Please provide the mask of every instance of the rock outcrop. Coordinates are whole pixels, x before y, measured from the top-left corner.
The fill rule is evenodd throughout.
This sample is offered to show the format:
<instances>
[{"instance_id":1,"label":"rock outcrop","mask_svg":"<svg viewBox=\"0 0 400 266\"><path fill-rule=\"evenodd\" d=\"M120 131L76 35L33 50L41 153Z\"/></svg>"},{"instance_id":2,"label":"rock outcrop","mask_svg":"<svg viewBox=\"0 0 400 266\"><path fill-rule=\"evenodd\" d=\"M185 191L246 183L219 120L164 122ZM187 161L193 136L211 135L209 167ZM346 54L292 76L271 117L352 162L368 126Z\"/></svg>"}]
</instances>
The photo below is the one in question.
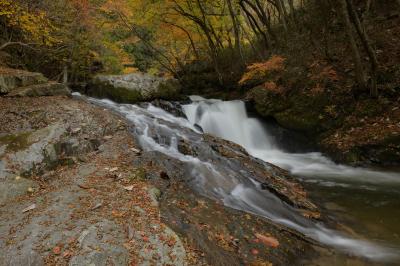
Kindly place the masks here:
<instances>
[{"instance_id":1,"label":"rock outcrop","mask_svg":"<svg viewBox=\"0 0 400 266\"><path fill-rule=\"evenodd\" d=\"M70 95L71 93L67 86L63 84L51 81L46 78L40 73L30 72L22 70L13 69L7 68L0 68L0 95L5 95L9 97L17 97L30 96L28 97L41 96Z\"/></svg>"},{"instance_id":2,"label":"rock outcrop","mask_svg":"<svg viewBox=\"0 0 400 266\"><path fill-rule=\"evenodd\" d=\"M191 250L179 236L160 220L159 205L151 202L159 200L155 189L150 189L145 179L146 173L143 167L134 168L131 163L139 153L128 130L128 125L116 115L103 109L81 101L62 96L49 97L24 97L16 98L0 97L0 116L2 120L0 133L0 266L17 265L159 265L194 265L189 259L193 257Z\"/></svg>"},{"instance_id":3,"label":"rock outcrop","mask_svg":"<svg viewBox=\"0 0 400 266\"><path fill-rule=\"evenodd\" d=\"M121 75L97 75L86 87L84 93L91 96L108 98L118 102L129 103L134 103L144 101L150 101L154 99L163 99L170 100L179 99L181 88L179 81L175 79L169 79L157 77L151 75L140 73L133 73L135 74Z\"/></svg>"}]
</instances>

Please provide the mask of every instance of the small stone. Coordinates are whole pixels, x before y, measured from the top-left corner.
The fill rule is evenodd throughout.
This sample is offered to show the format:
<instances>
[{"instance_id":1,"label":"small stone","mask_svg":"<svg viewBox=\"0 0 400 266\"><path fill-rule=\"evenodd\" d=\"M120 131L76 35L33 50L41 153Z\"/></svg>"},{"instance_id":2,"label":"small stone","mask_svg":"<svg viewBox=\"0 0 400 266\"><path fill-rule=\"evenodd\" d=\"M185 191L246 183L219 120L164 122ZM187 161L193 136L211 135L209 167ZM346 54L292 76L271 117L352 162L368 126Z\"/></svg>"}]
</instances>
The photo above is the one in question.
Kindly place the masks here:
<instances>
[{"instance_id":1,"label":"small stone","mask_svg":"<svg viewBox=\"0 0 400 266\"><path fill-rule=\"evenodd\" d=\"M127 186L123 188L128 191L132 191L134 187L133 184L132 186Z\"/></svg>"},{"instance_id":2,"label":"small stone","mask_svg":"<svg viewBox=\"0 0 400 266\"><path fill-rule=\"evenodd\" d=\"M35 190L31 187L30 187L26 190L30 193L33 193L34 191Z\"/></svg>"},{"instance_id":3,"label":"small stone","mask_svg":"<svg viewBox=\"0 0 400 266\"><path fill-rule=\"evenodd\" d=\"M111 172L114 172L118 170L118 167L115 167L108 170Z\"/></svg>"},{"instance_id":4,"label":"small stone","mask_svg":"<svg viewBox=\"0 0 400 266\"><path fill-rule=\"evenodd\" d=\"M134 152L134 153L138 155L139 154L142 152L140 150L135 148L131 148L130 150Z\"/></svg>"},{"instance_id":5,"label":"small stone","mask_svg":"<svg viewBox=\"0 0 400 266\"><path fill-rule=\"evenodd\" d=\"M79 247L81 248L83 244L84 240L86 237L90 232L88 230L84 230L81 234L78 239Z\"/></svg>"},{"instance_id":6,"label":"small stone","mask_svg":"<svg viewBox=\"0 0 400 266\"><path fill-rule=\"evenodd\" d=\"M17 181L21 179L21 176L17 176L16 175L15 180L17 180Z\"/></svg>"},{"instance_id":7,"label":"small stone","mask_svg":"<svg viewBox=\"0 0 400 266\"><path fill-rule=\"evenodd\" d=\"M79 133L77 132L81 131L81 128L75 128L74 130L73 128L71 132L74 134Z\"/></svg>"},{"instance_id":8,"label":"small stone","mask_svg":"<svg viewBox=\"0 0 400 266\"><path fill-rule=\"evenodd\" d=\"M92 211L97 209L101 207L102 205L102 203L101 202L97 203L94 207L91 208Z\"/></svg>"},{"instance_id":9,"label":"small stone","mask_svg":"<svg viewBox=\"0 0 400 266\"><path fill-rule=\"evenodd\" d=\"M22 210L23 213L33 210L36 208L36 204L33 204L31 205L26 208Z\"/></svg>"}]
</instances>

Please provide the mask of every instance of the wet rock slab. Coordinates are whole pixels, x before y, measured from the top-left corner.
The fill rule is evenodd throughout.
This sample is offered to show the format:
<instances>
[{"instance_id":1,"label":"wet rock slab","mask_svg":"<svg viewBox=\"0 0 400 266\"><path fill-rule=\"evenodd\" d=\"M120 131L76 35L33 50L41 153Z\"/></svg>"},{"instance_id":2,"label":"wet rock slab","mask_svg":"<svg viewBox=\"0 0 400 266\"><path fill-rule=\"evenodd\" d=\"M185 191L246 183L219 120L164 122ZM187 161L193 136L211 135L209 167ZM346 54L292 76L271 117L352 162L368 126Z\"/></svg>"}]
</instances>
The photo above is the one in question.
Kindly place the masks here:
<instances>
[{"instance_id":1,"label":"wet rock slab","mask_svg":"<svg viewBox=\"0 0 400 266\"><path fill-rule=\"evenodd\" d=\"M144 171L131 166L131 161L139 154L132 137L127 130L127 125L117 116L108 111L85 102L64 97L45 97L37 98L0 99L2 117L6 122L0 129L0 155L1 159L0 198L0 265L130 265L134 264L153 265L158 262L173 265L187 265L187 247L179 237L167 226L160 221L158 204L149 204L154 200L151 187L139 173Z\"/></svg>"},{"instance_id":2,"label":"wet rock slab","mask_svg":"<svg viewBox=\"0 0 400 266\"><path fill-rule=\"evenodd\" d=\"M159 171L160 175L149 177L152 183L161 189L160 205L162 221L170 227L189 243L195 249L197 256L210 265L258 265L257 263L264 265L305 265L324 248L312 240L307 238L296 232L258 216L226 207L222 202L209 199L194 191L188 183L188 178L182 170L185 166L162 154L155 152L150 152L137 159L136 164L152 165L154 173ZM276 241L278 245L269 245L260 241L260 235Z\"/></svg>"}]
</instances>

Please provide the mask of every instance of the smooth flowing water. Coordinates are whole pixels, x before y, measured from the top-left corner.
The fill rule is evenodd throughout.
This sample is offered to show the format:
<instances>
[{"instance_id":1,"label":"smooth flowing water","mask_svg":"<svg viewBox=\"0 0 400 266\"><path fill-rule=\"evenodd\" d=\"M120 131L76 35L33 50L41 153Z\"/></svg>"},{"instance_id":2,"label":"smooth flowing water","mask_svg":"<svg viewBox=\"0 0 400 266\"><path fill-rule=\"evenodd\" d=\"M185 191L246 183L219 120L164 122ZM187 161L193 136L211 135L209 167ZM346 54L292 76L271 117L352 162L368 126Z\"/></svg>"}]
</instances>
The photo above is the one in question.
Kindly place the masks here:
<instances>
[{"instance_id":1,"label":"smooth flowing water","mask_svg":"<svg viewBox=\"0 0 400 266\"><path fill-rule=\"evenodd\" d=\"M193 188L203 195L223 202L226 206L258 215L296 230L307 236L344 252L378 261L394 261L399 259L398 248L390 243L381 243L375 239L356 239L345 234L328 228L320 223L315 223L305 218L294 208L283 202L275 195L262 189L260 183L251 178L251 173L240 169L232 169L236 166L227 158L206 158L215 155L206 152L210 150L203 142L202 133L198 129L198 125L206 132L237 143L247 149L250 154L263 160L281 166L300 176L314 188L321 186L325 188L347 186L357 188L361 186L374 187L383 183L394 187L400 184L400 176L395 173L384 173L338 165L318 153L294 154L284 152L272 139L258 119L248 118L243 101L237 101L224 102L217 100L208 100L198 97L192 97L193 103L183 107L188 120L176 117L150 104L145 108L134 105L124 104L118 104L108 100L100 100L89 98L90 101L118 112L134 124L134 133L144 150L160 152L181 162L187 175L191 177L190 182ZM196 157L179 152L178 143L180 139L199 149Z\"/></svg>"},{"instance_id":2,"label":"smooth flowing water","mask_svg":"<svg viewBox=\"0 0 400 266\"><path fill-rule=\"evenodd\" d=\"M303 181L307 189L313 197L323 202L322 206L332 213L356 232L364 237L382 245L391 246L396 254L400 248L400 172L385 172L353 167L337 164L328 158L317 152L305 153L291 153L284 151L279 143L275 143L267 128L256 118L248 117L243 101L231 101L209 100L196 96L191 96L193 103L184 106L183 108L190 122L194 125L198 125L206 132L234 142L242 146L252 155L265 161L279 166L289 171Z\"/></svg>"}]
</instances>

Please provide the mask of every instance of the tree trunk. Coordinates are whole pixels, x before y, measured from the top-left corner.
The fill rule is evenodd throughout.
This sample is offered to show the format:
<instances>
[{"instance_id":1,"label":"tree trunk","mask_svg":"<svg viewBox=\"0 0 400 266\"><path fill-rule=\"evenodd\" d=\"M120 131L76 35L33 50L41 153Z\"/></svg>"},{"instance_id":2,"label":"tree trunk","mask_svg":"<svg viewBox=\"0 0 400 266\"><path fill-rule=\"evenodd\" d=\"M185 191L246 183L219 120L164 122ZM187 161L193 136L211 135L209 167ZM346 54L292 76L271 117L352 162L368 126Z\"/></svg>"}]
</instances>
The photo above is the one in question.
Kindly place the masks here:
<instances>
[{"instance_id":1,"label":"tree trunk","mask_svg":"<svg viewBox=\"0 0 400 266\"><path fill-rule=\"evenodd\" d=\"M375 52L370 43L370 41L365 29L361 23L357 13L356 12L352 0L346 0L347 6L351 21L353 22L362 44L368 56L370 62L371 68L371 82L370 93L372 97L378 97L377 82L378 63Z\"/></svg>"},{"instance_id":2,"label":"tree trunk","mask_svg":"<svg viewBox=\"0 0 400 266\"><path fill-rule=\"evenodd\" d=\"M345 24L345 29L348 36L349 43L351 47L352 51L352 56L354 61L355 67L356 80L358 84L358 86L362 88L362 89L366 88L366 83L365 76L362 63L359 49L357 45L355 37L352 29L352 25L349 17L347 5L346 0L340 0L341 9L342 13L343 20Z\"/></svg>"},{"instance_id":3,"label":"tree trunk","mask_svg":"<svg viewBox=\"0 0 400 266\"><path fill-rule=\"evenodd\" d=\"M296 15L295 11L294 4L293 0L288 0L289 4L290 12L293 22L295 23L297 22Z\"/></svg>"},{"instance_id":4,"label":"tree trunk","mask_svg":"<svg viewBox=\"0 0 400 266\"><path fill-rule=\"evenodd\" d=\"M62 79L63 84L68 84L68 67L65 65L63 69L63 81Z\"/></svg>"},{"instance_id":5,"label":"tree trunk","mask_svg":"<svg viewBox=\"0 0 400 266\"><path fill-rule=\"evenodd\" d=\"M286 20L287 14L286 15L286 10L281 0L276 0L277 5L279 14L280 14L281 21L283 25L285 32L286 33L288 32L288 28Z\"/></svg>"},{"instance_id":6,"label":"tree trunk","mask_svg":"<svg viewBox=\"0 0 400 266\"><path fill-rule=\"evenodd\" d=\"M262 9L262 6L259 0L255 0L256 5L254 5L251 1L247 0L244 0L240 2L243 7L245 2L257 15L262 24L264 25L267 30L268 33L276 43L278 43L278 39L276 35L272 29L271 26L269 18L265 12L266 11ZM249 10L248 12L247 10L246 14L250 14ZM262 29L261 32L264 32Z\"/></svg>"},{"instance_id":7,"label":"tree trunk","mask_svg":"<svg viewBox=\"0 0 400 266\"><path fill-rule=\"evenodd\" d=\"M235 12L232 4L232 0L227 0L228 7L232 22L234 31L235 39L235 49L238 56L239 56L241 65L245 64L244 63L244 59L241 46L240 39L240 30L239 23L236 18L237 14Z\"/></svg>"}]
</instances>

